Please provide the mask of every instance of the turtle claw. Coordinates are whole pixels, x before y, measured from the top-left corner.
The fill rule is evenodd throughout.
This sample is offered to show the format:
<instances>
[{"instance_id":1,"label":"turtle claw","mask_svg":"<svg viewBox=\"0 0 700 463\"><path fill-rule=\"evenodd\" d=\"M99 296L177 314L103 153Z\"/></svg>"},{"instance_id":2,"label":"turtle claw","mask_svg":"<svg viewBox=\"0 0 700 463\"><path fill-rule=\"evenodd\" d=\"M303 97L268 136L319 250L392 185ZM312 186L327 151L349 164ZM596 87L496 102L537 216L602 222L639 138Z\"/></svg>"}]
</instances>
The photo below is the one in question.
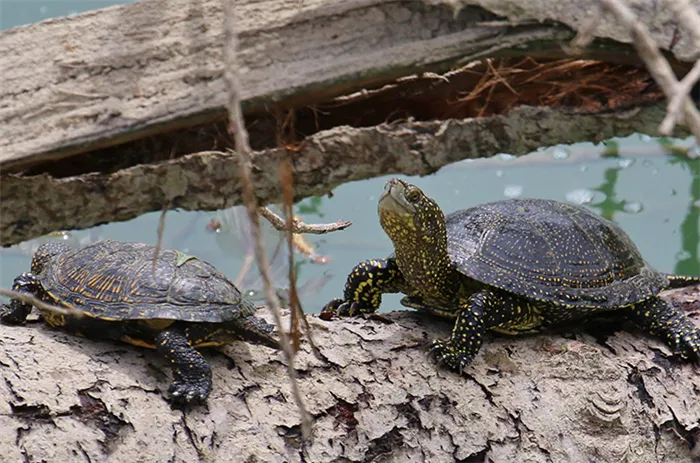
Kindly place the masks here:
<instances>
[{"instance_id":1,"label":"turtle claw","mask_svg":"<svg viewBox=\"0 0 700 463\"><path fill-rule=\"evenodd\" d=\"M349 301L339 298L335 298L325 305L321 312L322 318L327 320L331 319L335 316L340 317L352 317L359 316L366 313L370 313L375 310L371 308L365 308L363 305L356 301Z\"/></svg>"},{"instance_id":2,"label":"turtle claw","mask_svg":"<svg viewBox=\"0 0 700 463\"><path fill-rule=\"evenodd\" d=\"M453 347L449 341L435 340L429 345L429 351L432 356L436 358L438 366L446 365L451 369L458 372L461 375L471 362L474 357L465 352L461 352Z\"/></svg>"},{"instance_id":3,"label":"turtle claw","mask_svg":"<svg viewBox=\"0 0 700 463\"><path fill-rule=\"evenodd\" d=\"M200 403L206 401L210 393L210 389L208 389L204 386L189 384L180 380L175 380L170 386L168 391L173 402L181 404L185 404Z\"/></svg>"}]
</instances>

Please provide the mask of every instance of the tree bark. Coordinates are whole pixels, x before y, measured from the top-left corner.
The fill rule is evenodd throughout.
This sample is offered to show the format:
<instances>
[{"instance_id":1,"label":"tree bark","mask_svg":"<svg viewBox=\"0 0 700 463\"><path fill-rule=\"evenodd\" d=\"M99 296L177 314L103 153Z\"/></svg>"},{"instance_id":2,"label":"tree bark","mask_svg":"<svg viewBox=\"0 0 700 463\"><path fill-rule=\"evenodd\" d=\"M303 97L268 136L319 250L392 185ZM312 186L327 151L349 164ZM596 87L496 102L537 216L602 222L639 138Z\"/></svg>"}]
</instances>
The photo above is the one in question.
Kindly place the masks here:
<instances>
[{"instance_id":1,"label":"tree bark","mask_svg":"<svg viewBox=\"0 0 700 463\"><path fill-rule=\"evenodd\" d=\"M311 321L323 360L314 357L305 341L296 363L305 400L314 417L313 439L303 446L299 434L299 414L293 402L281 354L266 348L239 343L205 353L213 367L215 386L207 404L184 412L170 407L164 398L170 376L165 361L155 352L122 344L79 339L35 323L19 327L0 326L0 367L4 381L0 382L0 461L11 463L20 461L249 462L491 461L496 462L640 462L689 463L700 460L700 376L696 367L669 357L667 348L655 339L638 332L617 331L603 322L567 335L553 333L524 337L489 337L473 364L461 375L438 367L423 348L428 340L449 335L451 324L409 310L384 314L392 323L365 319L324 321L312 315ZM673 291L665 296L685 308L700 325L700 288Z\"/></svg>"},{"instance_id":2,"label":"tree bark","mask_svg":"<svg viewBox=\"0 0 700 463\"><path fill-rule=\"evenodd\" d=\"M624 114L610 115L573 114L545 108L521 107L503 116L474 119L388 124L365 128L340 127L321 132L306 139L301 148L293 154L295 201L314 195L324 195L342 183L395 173L410 175L426 175L438 171L441 167L460 160L504 153L523 155L543 146L588 141L596 142L615 136L625 136L637 132L645 132L663 118L664 107L657 105ZM0 183L0 209L3 225L0 229L0 243L5 246L58 229L86 228L107 221L127 220L147 212L161 209L165 205L186 210L216 210L242 204L238 165L234 155L222 152L202 152L152 165L138 165L110 174L94 173L65 178L55 178L47 174L26 177L8 174ZM281 201L281 188L278 171L280 161L291 154L284 149L258 151L254 154L256 195L261 205ZM40 207L26 208L29 201Z\"/></svg>"}]
</instances>

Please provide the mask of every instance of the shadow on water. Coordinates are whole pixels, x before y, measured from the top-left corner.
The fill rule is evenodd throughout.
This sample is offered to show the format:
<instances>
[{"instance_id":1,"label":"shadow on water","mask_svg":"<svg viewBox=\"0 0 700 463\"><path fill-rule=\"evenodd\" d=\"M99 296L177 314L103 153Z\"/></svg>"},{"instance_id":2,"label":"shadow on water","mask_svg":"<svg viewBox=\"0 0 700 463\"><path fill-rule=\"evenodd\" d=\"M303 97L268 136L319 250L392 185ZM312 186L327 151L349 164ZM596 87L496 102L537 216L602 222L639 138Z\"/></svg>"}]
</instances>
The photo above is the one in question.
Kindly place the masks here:
<instances>
[{"instance_id":1,"label":"shadow on water","mask_svg":"<svg viewBox=\"0 0 700 463\"><path fill-rule=\"evenodd\" d=\"M621 169L619 166L614 168L607 168L604 172L604 182L597 187L592 188L593 191L597 191L603 193L606 199L600 203L592 204L590 208L598 209L601 216L611 221L615 221L614 216L616 212L621 212L625 211L626 200L619 200L615 193L615 188L618 180L618 176Z\"/></svg>"},{"instance_id":2,"label":"shadow on water","mask_svg":"<svg viewBox=\"0 0 700 463\"><path fill-rule=\"evenodd\" d=\"M679 156L675 155L670 162L673 164L683 164L691 174L690 187L690 199L687 213L680 227L681 235L682 257L676 262L675 272L679 274L700 275L700 260L698 254L698 248L700 241L700 159L691 160L686 156Z\"/></svg>"}]
</instances>

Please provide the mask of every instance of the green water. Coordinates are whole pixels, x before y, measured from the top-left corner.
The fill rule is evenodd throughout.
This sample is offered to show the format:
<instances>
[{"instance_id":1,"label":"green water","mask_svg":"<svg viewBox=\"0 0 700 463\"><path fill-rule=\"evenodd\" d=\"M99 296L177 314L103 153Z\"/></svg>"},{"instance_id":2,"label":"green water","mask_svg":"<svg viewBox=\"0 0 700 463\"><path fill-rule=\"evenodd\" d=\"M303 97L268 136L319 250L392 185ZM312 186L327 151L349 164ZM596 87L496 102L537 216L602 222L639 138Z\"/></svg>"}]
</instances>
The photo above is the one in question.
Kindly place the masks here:
<instances>
[{"instance_id":1,"label":"green water","mask_svg":"<svg viewBox=\"0 0 700 463\"><path fill-rule=\"evenodd\" d=\"M540 197L579 203L620 224L637 244L650 264L663 271L700 275L698 252L700 211L700 160L673 155L669 145L642 135L598 146L587 144L549 148L518 159L503 155L489 159L454 164L431 176L421 178L403 177L415 183L438 202L446 212L508 197ZM353 226L345 231L307 238L316 246L318 254L329 257L330 263L319 265L297 254L298 282L303 286L302 301L307 312L318 312L326 301L341 294L346 275L355 264L365 259L385 256L391 252L391 244L379 225L376 212L377 199L388 176L343 185L335 190L332 198L310 198L297 205L296 212L307 222L333 221L342 218L353 222ZM207 259L247 289L260 286L255 267L239 280L239 272L251 247L245 228L244 214L231 210L222 212L168 212L163 245ZM53 17L126 2L122 1L29 1L0 1L0 29ZM107 238L155 243L160 213L151 213L127 222L108 224L86 231L72 232L61 237L76 245ZM14 277L29 269L31 254L45 237L0 250L0 286L10 289ZM285 253L278 253L273 265L275 283L281 286L286 285ZM268 227L265 234L268 253L272 254L278 243L278 235ZM383 310L398 308L398 295L384 298ZM212 220L220 224L219 232L212 231ZM687 141L675 141L677 146L689 146Z\"/></svg>"},{"instance_id":2,"label":"green water","mask_svg":"<svg viewBox=\"0 0 700 463\"><path fill-rule=\"evenodd\" d=\"M50 1L26 0L0 0L0 30L22 25L41 21L46 19L63 16L67 16L83 12L121 4L131 3L136 0L54 0Z\"/></svg>"}]
</instances>

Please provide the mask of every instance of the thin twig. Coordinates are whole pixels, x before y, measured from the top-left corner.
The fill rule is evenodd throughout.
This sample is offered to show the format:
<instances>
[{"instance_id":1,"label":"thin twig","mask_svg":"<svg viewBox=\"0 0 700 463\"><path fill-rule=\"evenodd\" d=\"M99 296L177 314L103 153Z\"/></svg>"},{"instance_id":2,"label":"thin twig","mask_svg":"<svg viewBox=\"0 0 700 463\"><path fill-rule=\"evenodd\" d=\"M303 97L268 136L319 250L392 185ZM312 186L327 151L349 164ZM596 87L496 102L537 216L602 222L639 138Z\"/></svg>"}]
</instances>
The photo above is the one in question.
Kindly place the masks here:
<instances>
[{"instance_id":1,"label":"thin twig","mask_svg":"<svg viewBox=\"0 0 700 463\"><path fill-rule=\"evenodd\" d=\"M295 217L292 222L292 232L295 233L322 234L342 230L353 224L349 221L339 220L335 222L326 224L307 224ZM288 227L284 219L283 219L267 207L259 207L258 211L277 231L285 231Z\"/></svg>"},{"instance_id":2,"label":"thin twig","mask_svg":"<svg viewBox=\"0 0 700 463\"><path fill-rule=\"evenodd\" d=\"M645 25L640 22L628 6L617 0L600 0L602 7L613 13L618 21L627 27L632 35L633 43L640 57L645 64L649 72L668 98L672 99L678 91L678 82L668 61L663 57ZM683 113L683 120L693 134L700 141L700 113L687 93L682 100L681 106Z\"/></svg>"},{"instance_id":3,"label":"thin twig","mask_svg":"<svg viewBox=\"0 0 700 463\"><path fill-rule=\"evenodd\" d=\"M496 79L496 81L500 82L509 90L515 95L518 96L518 92L511 86L505 78L501 76L497 69L493 65L493 61L489 58L486 62L488 67Z\"/></svg>"},{"instance_id":4,"label":"thin twig","mask_svg":"<svg viewBox=\"0 0 700 463\"><path fill-rule=\"evenodd\" d=\"M294 263L294 250L299 247L296 242L295 237L300 235L288 231L293 228L294 218L292 207L293 201L293 176L291 159L287 158L280 167L280 173L281 183L283 188L284 210L286 226L287 231L285 233L289 250L288 256L289 276L289 304L292 315L290 332L295 337L295 349L298 350L297 339L299 339L299 325L300 321L308 340L312 351L317 358L321 359L323 358L314 340L313 331L304 313L296 283L296 277Z\"/></svg>"},{"instance_id":5,"label":"thin twig","mask_svg":"<svg viewBox=\"0 0 700 463\"><path fill-rule=\"evenodd\" d=\"M165 225L165 220L167 211L169 207L170 201L166 201L163 205L162 211L159 219L159 223L157 229L157 241L154 250L152 270L155 275L157 265L157 261L161 250L162 245L162 241Z\"/></svg>"},{"instance_id":6,"label":"thin twig","mask_svg":"<svg viewBox=\"0 0 700 463\"><path fill-rule=\"evenodd\" d=\"M50 312L73 317L83 317L83 312L75 309L59 307L45 302L38 298L30 294L0 288L0 295L14 299L20 300L33 306Z\"/></svg>"},{"instance_id":7,"label":"thin twig","mask_svg":"<svg viewBox=\"0 0 700 463\"><path fill-rule=\"evenodd\" d=\"M294 262L294 248L292 227L294 219L293 208L293 182L291 162L288 156L280 166L280 177L283 193L283 210L285 217L285 233L288 249L289 302L291 314L290 321L290 334L292 338L292 344L295 352L299 350L301 334L299 327L299 319L304 317L300 302L297 295L295 269Z\"/></svg>"},{"instance_id":8,"label":"thin twig","mask_svg":"<svg viewBox=\"0 0 700 463\"><path fill-rule=\"evenodd\" d=\"M670 135L680 116L681 107L691 90L693 86L700 78L700 60L698 60L690 71L680 82L676 87L675 93L668 103L666 115L659 127L659 131L663 134Z\"/></svg>"},{"instance_id":9,"label":"thin twig","mask_svg":"<svg viewBox=\"0 0 700 463\"><path fill-rule=\"evenodd\" d=\"M243 281L249 270L255 258L254 254L248 252L245 257L243 264L236 279L234 283L236 287L241 288L243 285Z\"/></svg>"},{"instance_id":10,"label":"thin twig","mask_svg":"<svg viewBox=\"0 0 700 463\"><path fill-rule=\"evenodd\" d=\"M285 358L293 395L301 414L301 429L303 438L308 439L311 434L311 418L305 406L296 378L296 372L294 366L294 353L287 334L282 325L279 299L271 284L270 271L260 236L260 224L257 203L252 182L252 167L251 152L241 110L239 66L237 62L237 53L238 39L235 27L236 25L235 9L233 0L226 0L224 4L224 31L225 35L224 50L224 64L225 68L224 77L228 88L229 98L228 104L229 122L228 130L233 134L241 168L240 176L244 201L247 207L251 224L251 230L258 267L263 281L268 309L272 312L280 338L280 342Z\"/></svg>"}]
</instances>

